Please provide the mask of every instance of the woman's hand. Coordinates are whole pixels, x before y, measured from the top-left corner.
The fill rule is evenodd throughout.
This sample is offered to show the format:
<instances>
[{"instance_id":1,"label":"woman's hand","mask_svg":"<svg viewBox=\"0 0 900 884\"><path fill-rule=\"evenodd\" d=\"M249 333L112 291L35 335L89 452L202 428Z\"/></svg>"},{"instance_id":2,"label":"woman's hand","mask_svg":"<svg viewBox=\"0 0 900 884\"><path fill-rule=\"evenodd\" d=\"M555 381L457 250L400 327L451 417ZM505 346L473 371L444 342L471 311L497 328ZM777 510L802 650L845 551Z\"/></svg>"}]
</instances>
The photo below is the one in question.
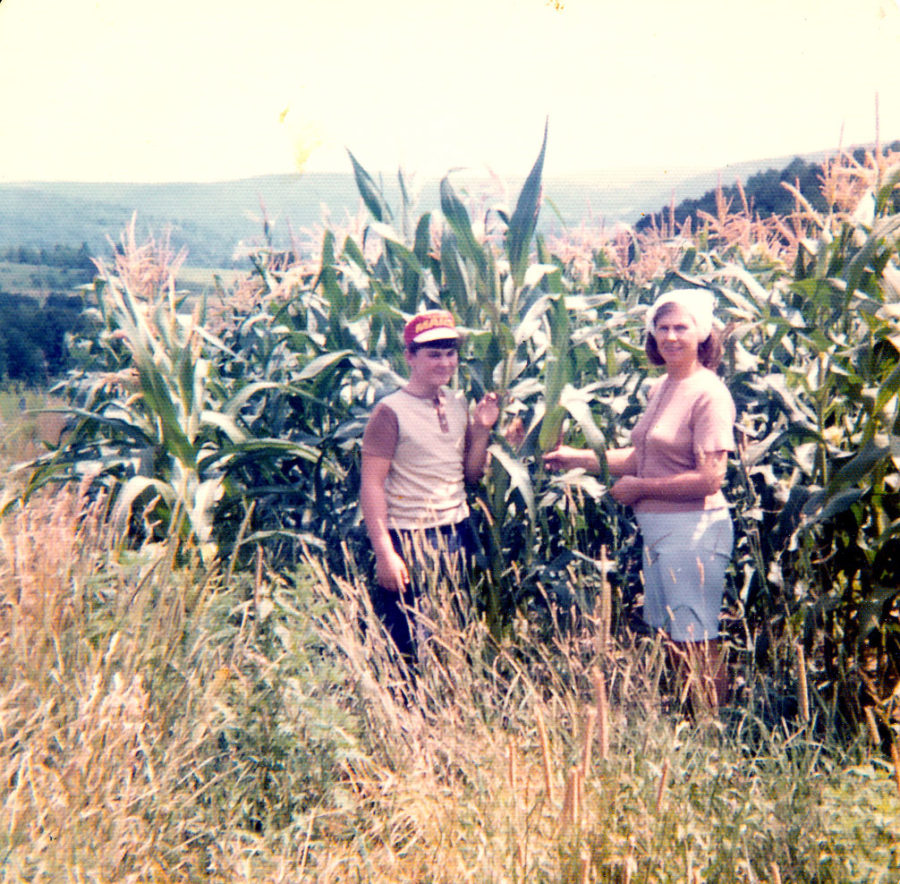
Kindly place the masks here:
<instances>
[{"instance_id":1,"label":"woman's hand","mask_svg":"<svg viewBox=\"0 0 900 884\"><path fill-rule=\"evenodd\" d=\"M645 496L644 481L634 476L627 475L618 479L611 487L609 492L614 499L619 503L625 505L632 505Z\"/></svg>"},{"instance_id":2,"label":"woman's hand","mask_svg":"<svg viewBox=\"0 0 900 884\"><path fill-rule=\"evenodd\" d=\"M546 469L553 470L566 470L578 468L582 468L590 472L596 472L600 469L596 454L591 449L580 449L565 445L561 445L543 455L543 462Z\"/></svg>"}]
</instances>

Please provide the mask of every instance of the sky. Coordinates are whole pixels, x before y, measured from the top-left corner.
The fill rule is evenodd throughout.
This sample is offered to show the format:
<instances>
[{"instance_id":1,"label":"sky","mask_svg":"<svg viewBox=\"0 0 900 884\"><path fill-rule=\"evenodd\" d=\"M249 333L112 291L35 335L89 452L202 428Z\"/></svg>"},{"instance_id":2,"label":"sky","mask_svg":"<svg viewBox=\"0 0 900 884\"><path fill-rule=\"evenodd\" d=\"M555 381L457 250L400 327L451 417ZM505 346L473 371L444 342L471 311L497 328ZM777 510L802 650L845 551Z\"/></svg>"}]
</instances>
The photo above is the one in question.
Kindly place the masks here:
<instances>
[{"instance_id":1,"label":"sky","mask_svg":"<svg viewBox=\"0 0 900 884\"><path fill-rule=\"evenodd\" d=\"M350 170L349 149L367 169L439 175L458 167L525 176L539 151L545 119L550 121L545 176L585 172L615 174L638 169L721 168L731 163L774 158L900 138L900 0L462 0L0 0L0 181L226 181L272 173Z\"/></svg>"}]
</instances>

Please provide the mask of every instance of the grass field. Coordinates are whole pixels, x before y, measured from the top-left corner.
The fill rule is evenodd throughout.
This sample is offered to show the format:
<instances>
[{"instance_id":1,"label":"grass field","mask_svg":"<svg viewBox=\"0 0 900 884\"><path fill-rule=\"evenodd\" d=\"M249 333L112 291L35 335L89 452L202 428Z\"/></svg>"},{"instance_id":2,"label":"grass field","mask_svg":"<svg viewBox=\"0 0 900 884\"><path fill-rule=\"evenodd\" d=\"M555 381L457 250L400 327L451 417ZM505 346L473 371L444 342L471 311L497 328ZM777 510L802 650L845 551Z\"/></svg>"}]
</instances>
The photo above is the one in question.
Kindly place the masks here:
<instances>
[{"instance_id":1,"label":"grass field","mask_svg":"<svg viewBox=\"0 0 900 884\"><path fill-rule=\"evenodd\" d=\"M81 271L36 264L22 264L6 261L0 261L0 291L41 297L53 292L70 292L89 281ZM186 266L181 268L177 280L177 286L198 293L214 289L216 275L221 279L223 286L227 289L249 271L230 268L206 268Z\"/></svg>"},{"instance_id":2,"label":"grass field","mask_svg":"<svg viewBox=\"0 0 900 884\"><path fill-rule=\"evenodd\" d=\"M84 272L45 265L15 263L6 261L0 261L0 291L19 294L27 294L39 297L54 292L67 292L87 281Z\"/></svg>"},{"instance_id":3,"label":"grass field","mask_svg":"<svg viewBox=\"0 0 900 884\"><path fill-rule=\"evenodd\" d=\"M205 268L185 266L180 269L177 279L177 283L180 288L184 288L196 293L208 292L213 290L216 276L220 279L224 288L228 289L234 286L236 282L248 274L249 268L242 270L238 270L227 268Z\"/></svg>"},{"instance_id":4,"label":"grass field","mask_svg":"<svg viewBox=\"0 0 900 884\"><path fill-rule=\"evenodd\" d=\"M822 740L815 721L773 718L750 700L713 715L675 712L665 688L665 656L660 641L626 634L604 636L601 619L539 637L525 618L498 644L459 599L438 597L416 679L410 679L391 652L362 585L332 580L312 558L290 573L271 572L260 555L254 575L193 566L172 570L172 549L165 543L126 553L110 532L102 501L66 492L40 498L0 522L0 690L0 881L369 883L376 884L588 884L703 884L894 884L900 876L900 774L864 736L843 746Z\"/></svg>"}]
</instances>

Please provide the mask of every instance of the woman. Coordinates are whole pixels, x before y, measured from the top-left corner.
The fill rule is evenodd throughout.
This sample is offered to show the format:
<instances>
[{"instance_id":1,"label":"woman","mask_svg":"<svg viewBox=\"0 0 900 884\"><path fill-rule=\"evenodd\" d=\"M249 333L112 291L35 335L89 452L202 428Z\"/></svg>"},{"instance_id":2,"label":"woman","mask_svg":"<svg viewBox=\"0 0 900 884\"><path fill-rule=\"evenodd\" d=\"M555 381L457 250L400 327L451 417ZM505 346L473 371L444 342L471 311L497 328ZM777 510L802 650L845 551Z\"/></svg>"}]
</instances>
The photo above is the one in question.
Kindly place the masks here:
<instances>
[{"instance_id":1,"label":"woman","mask_svg":"<svg viewBox=\"0 0 900 884\"><path fill-rule=\"evenodd\" d=\"M729 392L715 372L722 355L721 339L713 320L713 296L706 290L673 290L661 295L648 312L645 350L651 363L665 367L665 374L651 387L646 410L632 430L631 447L606 451L607 468L617 480L609 491L618 502L633 506L643 538L644 620L652 629L664 629L671 641L673 655L711 704L720 705L726 698L727 682L718 635L727 566L733 547L733 531L727 503L721 489L726 473L728 452L734 449L735 406ZM581 468L598 473L600 466L595 452L562 445L544 456L545 465L553 469Z\"/></svg>"}]
</instances>

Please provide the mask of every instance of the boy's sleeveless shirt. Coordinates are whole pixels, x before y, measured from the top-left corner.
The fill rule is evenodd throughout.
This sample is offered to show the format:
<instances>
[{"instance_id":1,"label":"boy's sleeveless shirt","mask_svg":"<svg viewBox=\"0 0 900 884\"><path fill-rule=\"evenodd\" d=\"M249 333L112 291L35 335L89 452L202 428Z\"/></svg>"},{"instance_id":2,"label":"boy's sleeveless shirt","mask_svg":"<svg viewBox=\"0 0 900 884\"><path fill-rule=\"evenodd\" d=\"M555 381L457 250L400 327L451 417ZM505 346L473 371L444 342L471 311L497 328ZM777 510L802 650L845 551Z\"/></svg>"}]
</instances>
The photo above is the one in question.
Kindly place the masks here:
<instances>
[{"instance_id":1,"label":"boy's sleeveless shirt","mask_svg":"<svg viewBox=\"0 0 900 884\"><path fill-rule=\"evenodd\" d=\"M394 529L426 528L458 523L468 516L463 463L468 411L464 394L443 389L442 396L449 432L442 431L433 399L414 396L401 389L383 398L376 408L387 408L396 417L397 437L384 487L386 497L388 526ZM377 456L389 455L373 446L367 446L364 439L365 451Z\"/></svg>"}]
</instances>

